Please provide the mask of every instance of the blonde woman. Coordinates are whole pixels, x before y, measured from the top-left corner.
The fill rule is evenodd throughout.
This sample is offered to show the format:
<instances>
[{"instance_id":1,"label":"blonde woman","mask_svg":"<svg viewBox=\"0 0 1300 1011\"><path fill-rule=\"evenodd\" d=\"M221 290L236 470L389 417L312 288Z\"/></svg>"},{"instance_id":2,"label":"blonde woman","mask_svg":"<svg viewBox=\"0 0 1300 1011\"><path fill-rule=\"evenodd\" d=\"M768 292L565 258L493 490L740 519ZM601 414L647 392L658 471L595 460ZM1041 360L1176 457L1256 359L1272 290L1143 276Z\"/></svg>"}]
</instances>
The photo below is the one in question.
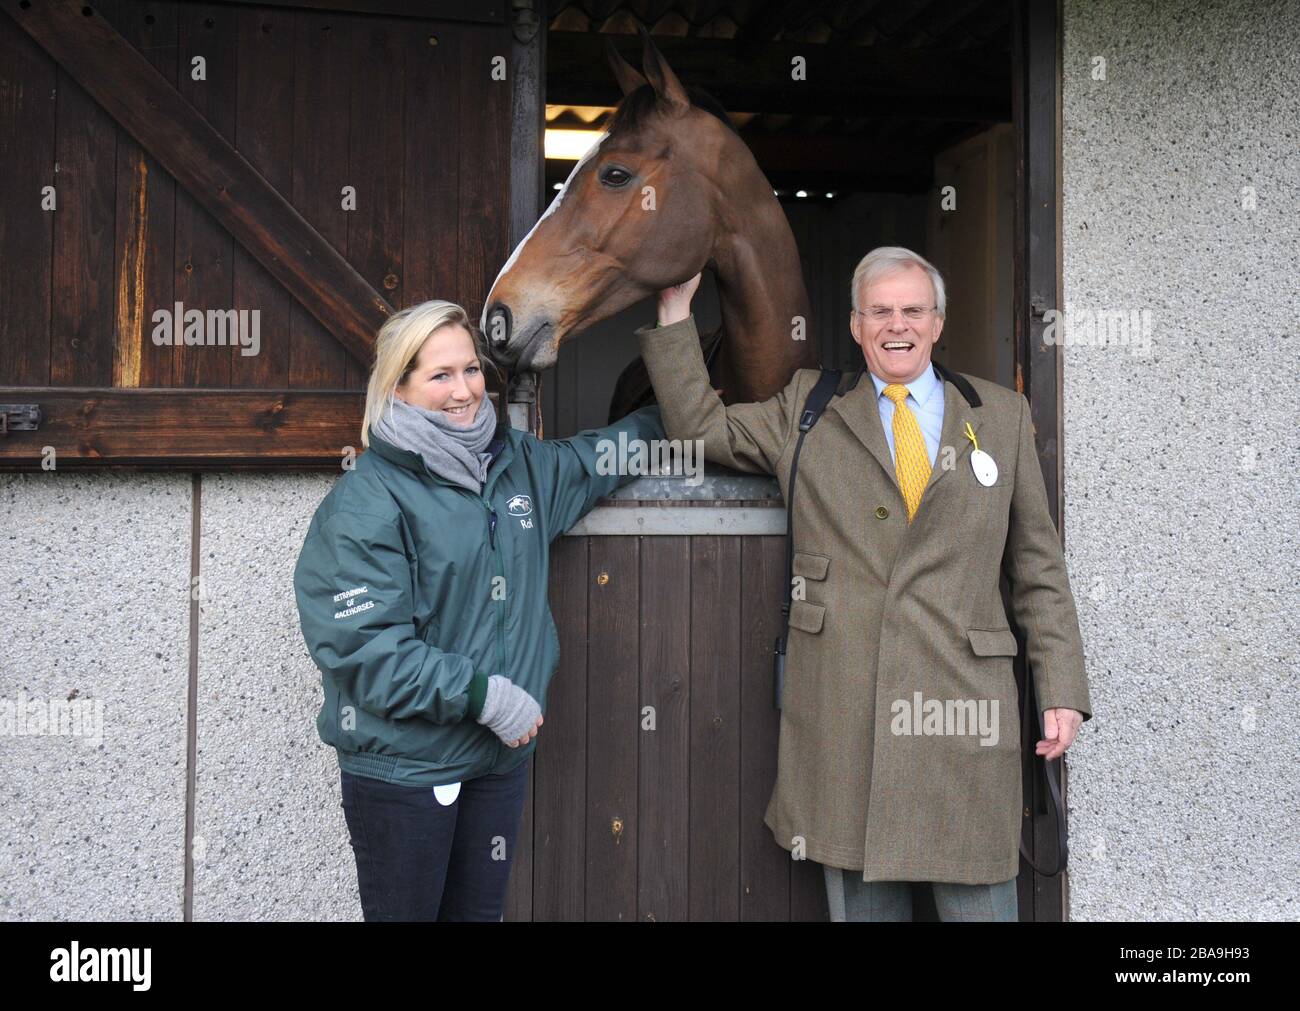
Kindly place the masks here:
<instances>
[{"instance_id":1,"label":"blonde woman","mask_svg":"<svg viewBox=\"0 0 1300 1011\"><path fill-rule=\"evenodd\" d=\"M585 431L570 439L545 441L498 423L485 389L486 349L462 307L435 299L395 313L378 332L361 436L367 450L324 498L312 519L295 571L295 591L304 639L323 677L324 703L316 722L321 738L338 752L344 812L357 865L360 899L365 920L500 920L524 800L528 762L543 724L548 683L558 664L560 646L547 595L549 544L629 477L598 473L597 456L602 439L652 440L664 436L657 407L646 408L605 429Z\"/></svg>"}]
</instances>

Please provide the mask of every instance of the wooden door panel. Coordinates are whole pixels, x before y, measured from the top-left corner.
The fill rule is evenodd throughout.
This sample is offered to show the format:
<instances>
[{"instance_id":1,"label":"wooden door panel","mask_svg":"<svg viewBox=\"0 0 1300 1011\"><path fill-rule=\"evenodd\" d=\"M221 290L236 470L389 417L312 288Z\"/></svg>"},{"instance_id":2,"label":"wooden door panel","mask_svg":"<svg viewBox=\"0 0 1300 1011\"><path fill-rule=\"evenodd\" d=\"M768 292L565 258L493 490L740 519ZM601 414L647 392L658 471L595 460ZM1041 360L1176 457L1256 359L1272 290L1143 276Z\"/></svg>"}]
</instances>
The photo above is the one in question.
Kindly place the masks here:
<instances>
[{"instance_id":1,"label":"wooden door panel","mask_svg":"<svg viewBox=\"0 0 1300 1011\"><path fill-rule=\"evenodd\" d=\"M489 61L511 51L512 38L500 3L467 8L455 0L406 7L407 17L375 12L382 2L278 5L170 3L122 0L92 6L70 0L0 0L0 44L9 58L0 70L11 164L19 174L5 194L5 262L25 265L4 282L0 403L31 404L39 391L63 387L95 392L119 409L160 412L123 431L160 431L187 411L174 398L196 390L352 390L337 406L358 429L375 331L397 306L437 296L459 301L477 318L486 285L507 254L509 240L512 79L493 80ZM183 463L255 460L261 446L270 466L286 452L265 427L239 431L223 422L128 447L119 434L61 442L71 431L63 423L0 437L0 466L32 467L52 445L60 464L170 463L157 447L187 439ZM153 341L157 309L259 311L257 355L233 345L160 346ZM317 447L321 466L334 466L343 447L333 438ZM113 399L114 390L172 390L171 395ZM39 210L41 186L55 186L57 212ZM292 411L276 421L280 436L298 420ZM344 187L356 196L354 209L344 207ZM294 455L307 444L294 436Z\"/></svg>"}]
</instances>

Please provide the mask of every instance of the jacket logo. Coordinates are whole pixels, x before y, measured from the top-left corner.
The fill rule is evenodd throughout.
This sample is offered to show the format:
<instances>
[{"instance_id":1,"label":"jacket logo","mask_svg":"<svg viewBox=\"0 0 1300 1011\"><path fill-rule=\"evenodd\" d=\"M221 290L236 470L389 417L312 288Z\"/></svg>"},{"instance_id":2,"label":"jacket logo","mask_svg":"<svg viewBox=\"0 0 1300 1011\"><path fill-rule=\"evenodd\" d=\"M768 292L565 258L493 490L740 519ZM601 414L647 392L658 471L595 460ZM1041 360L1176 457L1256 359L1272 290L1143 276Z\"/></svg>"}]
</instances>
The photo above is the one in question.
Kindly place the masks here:
<instances>
[{"instance_id":1,"label":"jacket logo","mask_svg":"<svg viewBox=\"0 0 1300 1011\"><path fill-rule=\"evenodd\" d=\"M335 594L332 599L336 604L342 601L346 601L346 608L335 612L333 616L335 621L375 607L375 602L372 598L357 605L356 598L363 595L369 595L368 586L358 586Z\"/></svg>"},{"instance_id":2,"label":"jacket logo","mask_svg":"<svg viewBox=\"0 0 1300 1011\"><path fill-rule=\"evenodd\" d=\"M517 494L508 500L507 505L507 511L511 516L522 517L532 514L533 508L531 497L524 494Z\"/></svg>"}]
</instances>

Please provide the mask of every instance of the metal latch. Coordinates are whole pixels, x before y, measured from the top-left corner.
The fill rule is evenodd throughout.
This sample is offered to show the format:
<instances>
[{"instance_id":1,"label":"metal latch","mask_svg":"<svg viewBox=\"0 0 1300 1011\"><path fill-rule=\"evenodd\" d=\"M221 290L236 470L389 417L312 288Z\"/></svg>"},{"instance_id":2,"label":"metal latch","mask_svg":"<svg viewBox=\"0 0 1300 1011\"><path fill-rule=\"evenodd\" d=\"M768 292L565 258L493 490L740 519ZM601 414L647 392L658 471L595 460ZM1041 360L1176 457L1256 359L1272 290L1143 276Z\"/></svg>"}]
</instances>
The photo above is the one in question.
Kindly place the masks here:
<instances>
[{"instance_id":1,"label":"metal latch","mask_svg":"<svg viewBox=\"0 0 1300 1011\"><path fill-rule=\"evenodd\" d=\"M29 431L38 429L41 421L41 410L39 404L0 404L0 435L6 435L11 431Z\"/></svg>"}]
</instances>

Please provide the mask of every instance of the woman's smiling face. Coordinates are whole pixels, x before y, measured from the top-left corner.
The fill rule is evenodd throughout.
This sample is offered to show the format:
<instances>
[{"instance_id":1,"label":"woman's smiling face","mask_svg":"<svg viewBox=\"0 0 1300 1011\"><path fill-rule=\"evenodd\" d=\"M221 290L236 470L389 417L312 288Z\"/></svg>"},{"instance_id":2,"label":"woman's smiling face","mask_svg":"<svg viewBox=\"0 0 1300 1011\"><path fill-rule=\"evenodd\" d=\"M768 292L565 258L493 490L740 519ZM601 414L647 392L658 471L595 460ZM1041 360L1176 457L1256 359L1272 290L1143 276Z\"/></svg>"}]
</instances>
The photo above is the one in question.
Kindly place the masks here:
<instances>
[{"instance_id":1,"label":"woman's smiling face","mask_svg":"<svg viewBox=\"0 0 1300 1011\"><path fill-rule=\"evenodd\" d=\"M458 324L448 324L431 333L417 354L415 365L404 381L395 388L396 395L405 402L432 411L443 411L456 425L467 426L472 424L485 394L485 381L473 338L466 329Z\"/></svg>"}]
</instances>

